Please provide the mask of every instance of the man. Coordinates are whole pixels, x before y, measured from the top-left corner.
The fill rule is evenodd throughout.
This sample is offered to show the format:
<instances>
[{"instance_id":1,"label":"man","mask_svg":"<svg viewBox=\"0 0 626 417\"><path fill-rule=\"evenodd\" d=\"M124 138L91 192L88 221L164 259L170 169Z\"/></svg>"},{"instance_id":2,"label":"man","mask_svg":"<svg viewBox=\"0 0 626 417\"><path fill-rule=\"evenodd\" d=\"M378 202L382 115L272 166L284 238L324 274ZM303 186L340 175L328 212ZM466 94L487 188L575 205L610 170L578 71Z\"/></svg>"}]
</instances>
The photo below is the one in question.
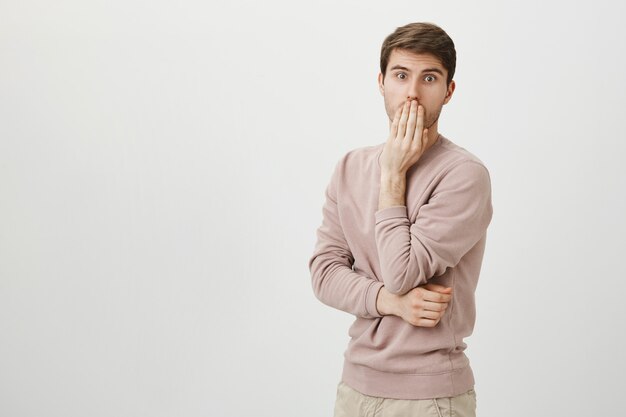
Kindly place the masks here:
<instances>
[{"instance_id":1,"label":"man","mask_svg":"<svg viewBox=\"0 0 626 417\"><path fill-rule=\"evenodd\" d=\"M317 242L309 263L315 296L323 303L357 316L349 330L350 340L344 355L343 375L337 389L335 416L441 416L446 415L475 416L476 402L473 373L466 355L463 339L472 333L475 320L475 293L486 242L486 231L492 217L490 173L479 159L438 132L438 119L443 106L449 102L455 89L454 75L456 54L453 42L442 28L429 23L412 23L398 28L382 44L378 82L390 123L390 134L385 143L351 150L338 161L327 189L322 223L317 232Z\"/></svg>"}]
</instances>

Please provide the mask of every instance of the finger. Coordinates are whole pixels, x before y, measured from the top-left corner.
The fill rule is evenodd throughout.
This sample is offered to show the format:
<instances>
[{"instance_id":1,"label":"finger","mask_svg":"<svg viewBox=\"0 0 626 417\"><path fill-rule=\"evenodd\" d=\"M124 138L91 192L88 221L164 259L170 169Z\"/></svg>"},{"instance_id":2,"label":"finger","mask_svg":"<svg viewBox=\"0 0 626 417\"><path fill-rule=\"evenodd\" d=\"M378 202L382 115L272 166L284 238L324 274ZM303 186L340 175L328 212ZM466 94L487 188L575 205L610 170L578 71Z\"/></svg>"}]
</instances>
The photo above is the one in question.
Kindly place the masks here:
<instances>
[{"instance_id":1,"label":"finger","mask_svg":"<svg viewBox=\"0 0 626 417\"><path fill-rule=\"evenodd\" d=\"M422 308L426 311L440 312L443 311L448 307L449 303L444 303L432 302L428 301L423 304Z\"/></svg>"},{"instance_id":2,"label":"finger","mask_svg":"<svg viewBox=\"0 0 626 417\"><path fill-rule=\"evenodd\" d=\"M441 303L449 302L451 300L452 296L451 294L448 294L430 291L426 290L424 294L423 295L423 300L426 301Z\"/></svg>"},{"instance_id":3,"label":"finger","mask_svg":"<svg viewBox=\"0 0 626 417\"><path fill-rule=\"evenodd\" d=\"M395 137L397 134L398 125L401 113L401 112L403 108L402 106L395 110L396 111L394 115L394 117L392 121L390 133L390 137Z\"/></svg>"},{"instance_id":4,"label":"finger","mask_svg":"<svg viewBox=\"0 0 626 417\"><path fill-rule=\"evenodd\" d=\"M417 114L417 109L418 105L416 100L411 100L409 110L409 114L407 122L407 126L405 134L404 139L409 140L409 141L413 139L415 133Z\"/></svg>"},{"instance_id":5,"label":"finger","mask_svg":"<svg viewBox=\"0 0 626 417\"><path fill-rule=\"evenodd\" d=\"M426 146L428 142L428 129L426 128L423 133L422 136L422 148L423 150Z\"/></svg>"},{"instance_id":6,"label":"finger","mask_svg":"<svg viewBox=\"0 0 626 417\"><path fill-rule=\"evenodd\" d=\"M446 287L442 285L433 283L429 283L425 285L424 284L424 288L431 291L441 292L449 290L451 290L451 287Z\"/></svg>"},{"instance_id":7,"label":"finger","mask_svg":"<svg viewBox=\"0 0 626 417\"><path fill-rule=\"evenodd\" d=\"M417 120L416 127L413 136L414 144L422 149L424 148L423 137L424 115L425 111L423 106L419 105L417 109Z\"/></svg>"},{"instance_id":8,"label":"finger","mask_svg":"<svg viewBox=\"0 0 626 417\"><path fill-rule=\"evenodd\" d=\"M425 319L420 319L413 325L420 327L434 327L438 324L439 320Z\"/></svg>"},{"instance_id":9,"label":"finger","mask_svg":"<svg viewBox=\"0 0 626 417\"><path fill-rule=\"evenodd\" d=\"M439 318L442 314L437 311L436 311L423 310L419 312L419 315L418 319L431 319L435 320Z\"/></svg>"},{"instance_id":10,"label":"finger","mask_svg":"<svg viewBox=\"0 0 626 417\"><path fill-rule=\"evenodd\" d=\"M395 118L399 119L402 113L403 107L404 109L404 104L403 104L399 106L398 107L395 112L394 117Z\"/></svg>"},{"instance_id":11,"label":"finger","mask_svg":"<svg viewBox=\"0 0 626 417\"><path fill-rule=\"evenodd\" d=\"M398 129L396 138L402 139L405 135L407 119L408 119L408 113L409 101L407 100L404 104L401 116L399 120Z\"/></svg>"}]
</instances>

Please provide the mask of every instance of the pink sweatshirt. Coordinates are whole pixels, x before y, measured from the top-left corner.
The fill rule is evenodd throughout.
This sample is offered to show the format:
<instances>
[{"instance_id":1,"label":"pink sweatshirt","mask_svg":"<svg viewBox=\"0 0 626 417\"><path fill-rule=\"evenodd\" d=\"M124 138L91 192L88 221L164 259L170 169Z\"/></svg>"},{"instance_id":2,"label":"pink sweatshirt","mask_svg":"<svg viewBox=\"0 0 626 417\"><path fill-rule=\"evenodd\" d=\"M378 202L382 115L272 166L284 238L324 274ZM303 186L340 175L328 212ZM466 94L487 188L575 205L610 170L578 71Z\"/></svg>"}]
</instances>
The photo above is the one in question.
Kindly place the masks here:
<instances>
[{"instance_id":1,"label":"pink sweatshirt","mask_svg":"<svg viewBox=\"0 0 626 417\"><path fill-rule=\"evenodd\" d=\"M422 399L454 396L465 392L474 387L474 375L464 351L467 346L463 339L472 334L475 321L475 293L486 243L486 231L492 217L491 188L489 172L482 162L469 152L439 134L438 139L407 172L406 206L396 206L378 210L381 171L378 159L385 143L351 150L338 161L326 191L322 224L317 230L317 242L309 262L313 289L316 297L325 304L357 316L348 331L351 338L344 353L343 382L366 395L399 399ZM414 326L394 315L381 316L376 307L377 294L383 285L391 293L402 294L429 281L453 288L452 299L440 322L432 328Z\"/></svg>"}]
</instances>

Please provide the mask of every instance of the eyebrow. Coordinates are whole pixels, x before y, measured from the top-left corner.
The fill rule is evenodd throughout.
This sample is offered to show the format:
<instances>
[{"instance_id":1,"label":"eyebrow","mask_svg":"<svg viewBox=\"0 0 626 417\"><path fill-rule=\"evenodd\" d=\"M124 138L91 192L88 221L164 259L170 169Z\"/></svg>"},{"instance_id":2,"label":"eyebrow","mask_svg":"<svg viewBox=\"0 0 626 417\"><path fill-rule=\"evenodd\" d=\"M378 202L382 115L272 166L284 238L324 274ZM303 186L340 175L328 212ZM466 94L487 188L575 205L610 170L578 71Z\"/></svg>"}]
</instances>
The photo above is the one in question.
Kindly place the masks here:
<instances>
[{"instance_id":1,"label":"eyebrow","mask_svg":"<svg viewBox=\"0 0 626 417\"><path fill-rule=\"evenodd\" d=\"M439 74L442 76L444 75L442 71L438 68L434 67L432 68L428 68L423 70L422 73L429 72L434 72ZM407 68L400 65L394 65L391 69L390 67L390 71L396 70L397 69L407 71L407 72L411 72L410 69Z\"/></svg>"}]
</instances>

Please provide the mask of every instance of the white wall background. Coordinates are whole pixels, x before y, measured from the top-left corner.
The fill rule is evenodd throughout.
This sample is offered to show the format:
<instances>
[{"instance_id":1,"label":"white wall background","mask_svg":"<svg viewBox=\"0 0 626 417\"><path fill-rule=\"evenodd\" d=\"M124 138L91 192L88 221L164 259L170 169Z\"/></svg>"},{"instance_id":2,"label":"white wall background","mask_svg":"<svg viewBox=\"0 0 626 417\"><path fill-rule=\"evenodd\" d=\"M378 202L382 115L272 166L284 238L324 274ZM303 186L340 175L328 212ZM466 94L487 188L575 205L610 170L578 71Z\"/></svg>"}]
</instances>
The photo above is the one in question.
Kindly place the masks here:
<instances>
[{"instance_id":1,"label":"white wall background","mask_svg":"<svg viewBox=\"0 0 626 417\"><path fill-rule=\"evenodd\" d=\"M494 211L477 295L478 319L467 352L475 372L479 416L579 416L620 415L626 363L624 352L626 191L624 112L626 108L624 5L598 0L579 5L564 1L466 2L266 1L1 1L0 5L0 416L42 416L331 416L352 316L324 305L313 296L307 264L321 218L324 190L336 161L351 148L384 142L388 123L376 84L380 45L387 34L410 21L429 21L441 25L455 41L458 57L455 95L442 114L439 132L479 156L491 170Z\"/></svg>"}]
</instances>

